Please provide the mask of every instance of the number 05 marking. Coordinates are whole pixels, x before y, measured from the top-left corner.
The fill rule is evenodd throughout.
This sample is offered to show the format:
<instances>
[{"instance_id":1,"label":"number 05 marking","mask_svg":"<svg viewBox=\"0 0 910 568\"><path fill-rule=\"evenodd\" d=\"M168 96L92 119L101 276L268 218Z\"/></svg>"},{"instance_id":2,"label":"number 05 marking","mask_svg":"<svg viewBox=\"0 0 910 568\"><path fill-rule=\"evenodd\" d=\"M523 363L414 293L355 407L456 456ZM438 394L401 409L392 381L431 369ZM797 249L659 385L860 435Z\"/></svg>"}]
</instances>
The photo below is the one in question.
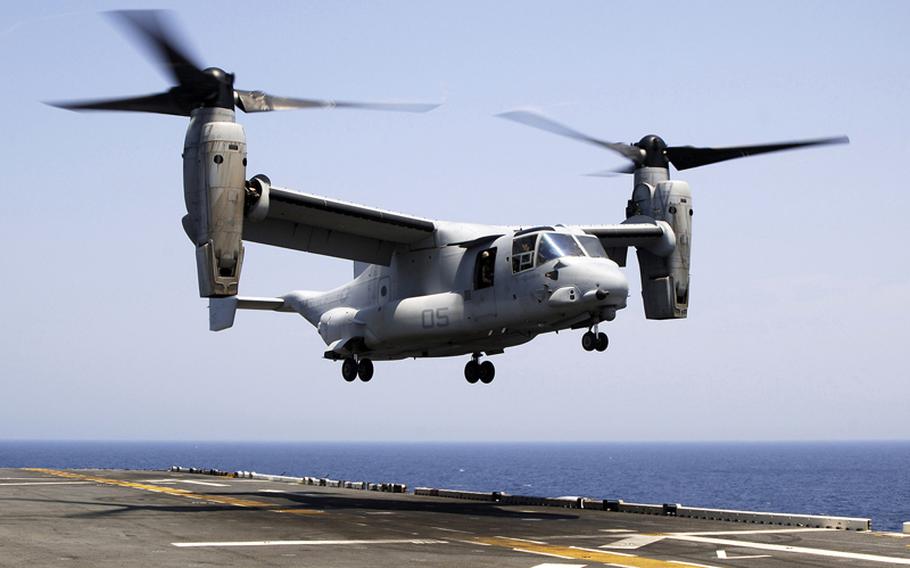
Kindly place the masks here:
<instances>
[{"instance_id":1,"label":"number 05 marking","mask_svg":"<svg viewBox=\"0 0 910 568\"><path fill-rule=\"evenodd\" d=\"M450 321L447 312L449 308L445 307L434 309L427 309L422 311L422 327L426 329L437 327L445 327L449 325Z\"/></svg>"}]
</instances>

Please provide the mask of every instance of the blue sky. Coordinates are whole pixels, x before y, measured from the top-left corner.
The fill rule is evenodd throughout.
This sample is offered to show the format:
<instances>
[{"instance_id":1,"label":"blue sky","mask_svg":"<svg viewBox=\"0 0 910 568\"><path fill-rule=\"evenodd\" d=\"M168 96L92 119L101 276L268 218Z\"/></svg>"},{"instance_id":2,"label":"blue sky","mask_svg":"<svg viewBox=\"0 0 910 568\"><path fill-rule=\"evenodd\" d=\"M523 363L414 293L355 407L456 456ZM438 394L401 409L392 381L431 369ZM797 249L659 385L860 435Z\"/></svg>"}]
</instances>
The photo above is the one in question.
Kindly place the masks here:
<instances>
[{"instance_id":1,"label":"blue sky","mask_svg":"<svg viewBox=\"0 0 910 568\"><path fill-rule=\"evenodd\" d=\"M379 363L372 383L345 384L336 365L321 359L324 344L304 320L287 314L241 313L233 330L209 333L206 304L197 297L192 247L180 227L183 205L180 155L186 122L177 117L122 113L75 114L45 106L40 101L140 94L166 89L165 77L98 11L143 6L113 2L46 2L7 4L0 19L0 74L4 81L4 207L0 208L0 231L6 254L0 288L3 322L0 332L0 438L47 438L369 440L683 440L908 438L906 363L908 269L903 218L910 203L901 181L908 159L910 4L903 2L628 3L624 2L273 2L170 3L201 62L237 73L237 87L293 96L375 100L445 100L445 106L425 116L345 111L307 111L241 116L249 143L250 174L264 172L278 185L433 218L494 223L608 223L622 220L630 179L582 176L620 163L603 151L497 119L494 113L529 106L597 137L630 142L654 131L672 144L727 145L848 134L853 144L730 162L674 175L691 183L695 206L690 317L683 322L644 321L634 263L629 307L608 326L612 345L605 355L582 352L578 332L545 336L496 358L497 378L491 387L469 386L462 377L462 358ZM294 289L327 289L350 278L351 263L249 244L241 289L247 295L275 295Z\"/></svg>"}]
</instances>

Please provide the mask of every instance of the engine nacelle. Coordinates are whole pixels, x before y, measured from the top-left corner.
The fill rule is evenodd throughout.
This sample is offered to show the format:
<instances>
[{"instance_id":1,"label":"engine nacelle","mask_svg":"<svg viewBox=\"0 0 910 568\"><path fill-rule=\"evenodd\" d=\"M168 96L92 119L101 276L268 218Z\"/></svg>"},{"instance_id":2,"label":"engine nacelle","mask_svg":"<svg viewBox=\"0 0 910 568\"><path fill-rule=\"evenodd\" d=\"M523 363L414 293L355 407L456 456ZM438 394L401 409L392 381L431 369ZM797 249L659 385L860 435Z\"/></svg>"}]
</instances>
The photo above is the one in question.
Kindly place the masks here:
<instances>
[{"instance_id":1,"label":"engine nacelle","mask_svg":"<svg viewBox=\"0 0 910 568\"><path fill-rule=\"evenodd\" d=\"M196 260L200 295L205 298L237 295L243 256L242 235L246 189L246 147L244 130L234 119L234 110L219 108L201 108L194 111L186 136L183 158L185 199L188 214L183 220L185 230L196 246Z\"/></svg>"},{"instance_id":2,"label":"engine nacelle","mask_svg":"<svg viewBox=\"0 0 910 568\"><path fill-rule=\"evenodd\" d=\"M691 191L686 181L666 180L656 183L650 200L640 199L651 208L645 213L655 219L664 221L669 224L675 237L675 245L665 254L661 254L641 248L637 249L642 285L642 294L646 318L651 319L678 319L687 317L689 294L689 269L691 238L691 225L693 212ZM641 186L650 187L647 183Z\"/></svg>"}]
</instances>

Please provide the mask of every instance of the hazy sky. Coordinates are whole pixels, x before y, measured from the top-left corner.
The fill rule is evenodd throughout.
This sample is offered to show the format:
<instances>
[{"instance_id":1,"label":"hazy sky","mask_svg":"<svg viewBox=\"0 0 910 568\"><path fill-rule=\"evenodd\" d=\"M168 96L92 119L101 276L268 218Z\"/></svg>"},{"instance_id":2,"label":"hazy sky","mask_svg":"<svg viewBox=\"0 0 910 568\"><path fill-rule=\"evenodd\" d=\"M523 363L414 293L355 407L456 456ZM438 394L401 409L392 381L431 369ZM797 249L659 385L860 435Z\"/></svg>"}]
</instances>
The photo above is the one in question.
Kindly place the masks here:
<instances>
[{"instance_id":1,"label":"hazy sky","mask_svg":"<svg viewBox=\"0 0 910 568\"><path fill-rule=\"evenodd\" d=\"M593 178L580 175L621 163L607 152L497 119L494 113L529 105L592 135L627 142L654 131L672 144L727 145L848 134L853 144L742 160L673 175L691 182L695 207L690 318L668 322L644 320L635 262L627 270L633 290L628 306L607 329L612 343L606 354L583 352L579 332L551 334L495 357L497 376L492 386L467 385L462 374L465 357L378 363L372 383L344 383L338 365L320 358L325 347L313 328L297 315L243 311L231 331L208 332L206 302L198 298L193 249L180 226L183 204L180 154L186 121L178 117L125 113L77 114L45 106L39 101L141 94L166 89L165 77L98 11L129 6L114 2L7 2L0 17L4 176L0 228L5 254L0 282L0 438L246 439L253 440L699 440L909 438L907 362L909 272L906 239L910 49L909 2L324 2L172 4L201 62L236 72L237 86L290 96L447 101L430 115L338 111L306 111L240 116L248 134L250 175L263 171L278 185L432 218L508 224L619 222L630 190L630 178ZM276 295L295 289L328 289L351 278L351 262L248 244L240 291L247 295Z\"/></svg>"}]
</instances>

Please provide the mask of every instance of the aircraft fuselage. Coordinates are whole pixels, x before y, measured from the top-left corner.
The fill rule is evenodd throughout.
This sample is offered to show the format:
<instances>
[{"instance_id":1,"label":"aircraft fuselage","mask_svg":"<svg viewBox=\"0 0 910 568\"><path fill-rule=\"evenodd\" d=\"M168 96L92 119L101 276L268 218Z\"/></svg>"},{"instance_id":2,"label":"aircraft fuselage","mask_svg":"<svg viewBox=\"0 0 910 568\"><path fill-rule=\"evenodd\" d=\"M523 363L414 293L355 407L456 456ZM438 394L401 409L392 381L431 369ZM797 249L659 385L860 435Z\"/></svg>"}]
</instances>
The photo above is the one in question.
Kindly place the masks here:
<instances>
[{"instance_id":1,"label":"aircraft fuselage","mask_svg":"<svg viewBox=\"0 0 910 568\"><path fill-rule=\"evenodd\" d=\"M617 264L596 248L595 239L563 227L525 232L505 228L471 226L483 234L470 241L395 253L389 266L370 265L350 283L326 293L296 292L284 297L316 327L329 348L327 357L338 358L355 353L375 359L448 356L475 353L493 354L529 341L539 334L568 328L591 326L614 317L616 310L626 307L629 283ZM587 238L592 251L580 245Z\"/></svg>"}]
</instances>

